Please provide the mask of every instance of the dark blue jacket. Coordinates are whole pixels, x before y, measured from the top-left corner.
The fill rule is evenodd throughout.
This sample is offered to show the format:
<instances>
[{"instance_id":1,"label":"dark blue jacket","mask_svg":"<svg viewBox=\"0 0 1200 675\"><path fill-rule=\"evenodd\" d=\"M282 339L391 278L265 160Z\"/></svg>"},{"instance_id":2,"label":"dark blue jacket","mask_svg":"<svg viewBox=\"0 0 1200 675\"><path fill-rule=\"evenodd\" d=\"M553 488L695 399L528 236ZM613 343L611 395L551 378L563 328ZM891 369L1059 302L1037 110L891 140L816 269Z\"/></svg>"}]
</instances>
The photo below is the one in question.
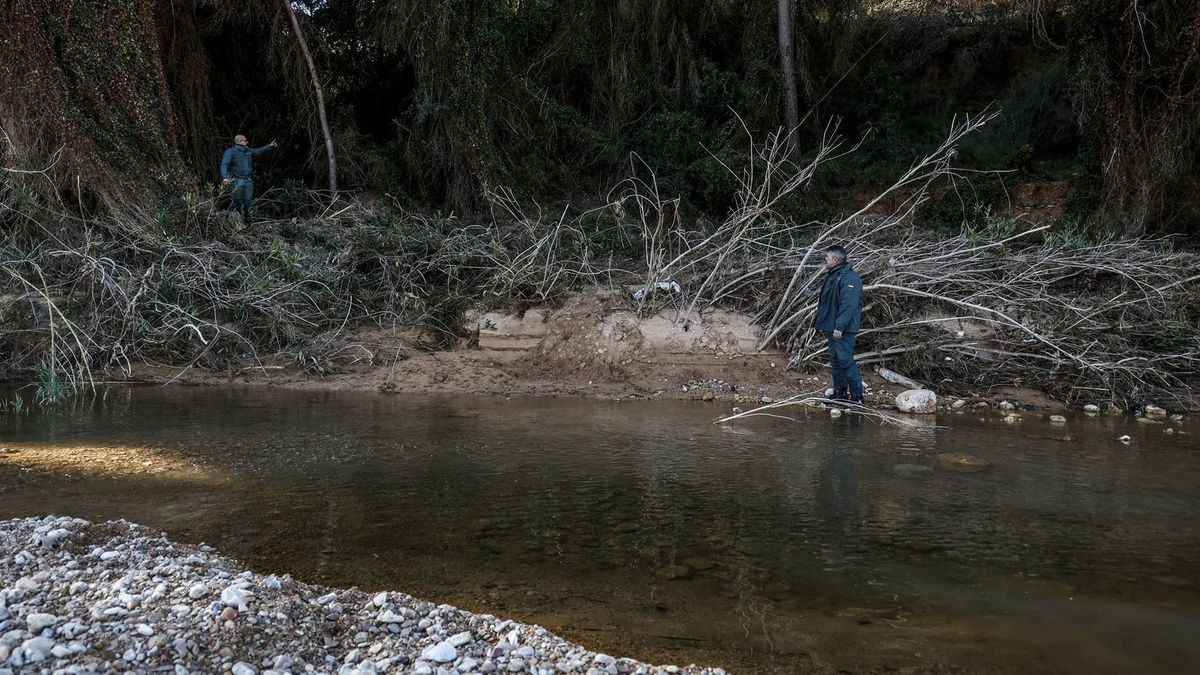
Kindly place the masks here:
<instances>
[{"instance_id":1,"label":"dark blue jacket","mask_svg":"<svg viewBox=\"0 0 1200 675\"><path fill-rule=\"evenodd\" d=\"M846 262L827 271L821 290L813 327L818 331L827 332L839 330L845 333L856 333L859 329L863 303L862 282L850 263Z\"/></svg>"},{"instance_id":2,"label":"dark blue jacket","mask_svg":"<svg viewBox=\"0 0 1200 675\"><path fill-rule=\"evenodd\" d=\"M251 148L235 145L225 150L220 167L220 172L223 179L230 178L250 178L253 173L252 157L261 155L272 150L269 145L251 149Z\"/></svg>"}]
</instances>

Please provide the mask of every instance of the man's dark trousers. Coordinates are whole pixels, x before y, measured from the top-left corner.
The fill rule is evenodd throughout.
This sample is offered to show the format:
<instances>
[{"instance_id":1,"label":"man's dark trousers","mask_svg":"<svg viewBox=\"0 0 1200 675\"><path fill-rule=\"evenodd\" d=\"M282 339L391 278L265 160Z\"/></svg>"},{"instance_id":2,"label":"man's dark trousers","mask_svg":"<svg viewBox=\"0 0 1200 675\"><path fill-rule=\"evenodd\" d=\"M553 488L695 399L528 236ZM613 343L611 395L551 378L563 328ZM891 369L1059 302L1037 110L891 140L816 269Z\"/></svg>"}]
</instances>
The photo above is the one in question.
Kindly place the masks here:
<instances>
[{"instance_id":1,"label":"man's dark trousers","mask_svg":"<svg viewBox=\"0 0 1200 675\"><path fill-rule=\"evenodd\" d=\"M854 350L856 339L856 332L843 332L842 338L833 338L832 333L828 333L828 349L834 383L834 398L844 397L848 391L851 400L861 400L863 396L863 385L860 371L854 359Z\"/></svg>"},{"instance_id":2,"label":"man's dark trousers","mask_svg":"<svg viewBox=\"0 0 1200 675\"><path fill-rule=\"evenodd\" d=\"M253 203L253 192L254 188L252 179L248 178L232 178L232 198L231 209L240 212L245 220L249 219Z\"/></svg>"}]
</instances>

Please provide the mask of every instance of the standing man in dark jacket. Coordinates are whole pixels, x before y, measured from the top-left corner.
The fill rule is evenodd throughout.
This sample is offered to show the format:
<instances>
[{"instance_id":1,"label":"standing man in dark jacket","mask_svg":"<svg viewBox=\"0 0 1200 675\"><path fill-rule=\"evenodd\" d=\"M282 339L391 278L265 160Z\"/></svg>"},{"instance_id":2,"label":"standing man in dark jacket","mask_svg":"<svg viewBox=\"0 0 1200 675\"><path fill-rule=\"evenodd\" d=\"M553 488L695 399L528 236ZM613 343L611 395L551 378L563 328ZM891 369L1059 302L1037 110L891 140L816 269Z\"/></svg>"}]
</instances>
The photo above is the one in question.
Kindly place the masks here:
<instances>
[{"instance_id":1,"label":"standing man in dark jacket","mask_svg":"<svg viewBox=\"0 0 1200 675\"><path fill-rule=\"evenodd\" d=\"M828 348L834 384L833 399L863 404L863 385L860 372L853 355L856 338L860 324L863 301L862 284L859 276L848 261L845 249L837 244L826 249L825 255L826 275L822 287L813 327L828 336Z\"/></svg>"},{"instance_id":2,"label":"standing man in dark jacket","mask_svg":"<svg viewBox=\"0 0 1200 675\"><path fill-rule=\"evenodd\" d=\"M224 185L232 184L232 200L231 209L241 213L248 222L253 202L253 157L264 154L278 147L277 141L273 140L268 145L251 149L245 136L239 134L234 137L234 145L225 151L220 166L220 171Z\"/></svg>"}]
</instances>

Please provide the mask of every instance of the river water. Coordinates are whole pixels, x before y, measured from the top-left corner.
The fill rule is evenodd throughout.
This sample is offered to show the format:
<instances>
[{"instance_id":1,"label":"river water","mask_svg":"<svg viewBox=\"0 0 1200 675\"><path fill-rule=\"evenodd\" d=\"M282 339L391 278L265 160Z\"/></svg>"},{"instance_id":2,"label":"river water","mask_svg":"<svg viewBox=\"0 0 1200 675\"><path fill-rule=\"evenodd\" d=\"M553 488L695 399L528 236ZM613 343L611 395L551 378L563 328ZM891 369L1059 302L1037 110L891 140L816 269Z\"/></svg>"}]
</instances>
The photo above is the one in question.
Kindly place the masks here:
<instances>
[{"instance_id":1,"label":"river water","mask_svg":"<svg viewBox=\"0 0 1200 675\"><path fill-rule=\"evenodd\" d=\"M754 418L723 425L711 423L729 404L529 398L513 399L183 387L111 389L93 403L58 410L0 414L0 445L17 451L0 457L0 517L63 514L97 520L123 518L164 530L178 540L209 543L261 572L286 572L311 583L404 591L431 600L538 623L594 648L659 662L718 664L736 672L1200 672L1200 461L1197 420L1146 426L1128 418L1072 417L1064 427L1031 412L1012 425L989 413L941 415L917 428L882 426L856 417ZM938 459L948 452L968 453L989 463L980 469Z\"/></svg>"}]
</instances>

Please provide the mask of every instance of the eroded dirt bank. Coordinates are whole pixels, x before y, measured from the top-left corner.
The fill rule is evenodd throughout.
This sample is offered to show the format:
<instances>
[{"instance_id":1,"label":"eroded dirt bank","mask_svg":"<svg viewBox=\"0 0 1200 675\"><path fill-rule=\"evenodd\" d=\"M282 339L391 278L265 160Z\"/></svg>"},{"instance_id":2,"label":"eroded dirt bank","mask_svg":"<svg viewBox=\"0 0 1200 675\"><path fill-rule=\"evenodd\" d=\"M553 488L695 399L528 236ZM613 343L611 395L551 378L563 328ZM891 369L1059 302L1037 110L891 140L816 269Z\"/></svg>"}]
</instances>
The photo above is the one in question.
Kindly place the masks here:
<instances>
[{"instance_id":1,"label":"eroded dirt bank","mask_svg":"<svg viewBox=\"0 0 1200 675\"><path fill-rule=\"evenodd\" d=\"M757 350L758 330L749 316L718 310L686 318L681 308L667 307L647 317L639 317L607 290L576 295L560 307L534 307L518 312L469 313L464 327L468 336L450 350L429 350L419 330L407 328L361 332L343 337L341 349L324 364L246 360L222 372L143 366L133 372L136 381L196 384L267 384L312 389L422 393L555 396L559 395L604 398L660 398L754 404L804 394L822 394L829 385L829 374L823 363L788 371L788 355L773 349ZM985 390L960 392L967 403L1010 401L1019 406L1042 410L1056 410L1064 407L1034 389L999 385ZM887 381L865 363L863 370L870 404L887 408L906 386ZM948 396L942 401L947 406L960 397Z\"/></svg>"}]
</instances>

